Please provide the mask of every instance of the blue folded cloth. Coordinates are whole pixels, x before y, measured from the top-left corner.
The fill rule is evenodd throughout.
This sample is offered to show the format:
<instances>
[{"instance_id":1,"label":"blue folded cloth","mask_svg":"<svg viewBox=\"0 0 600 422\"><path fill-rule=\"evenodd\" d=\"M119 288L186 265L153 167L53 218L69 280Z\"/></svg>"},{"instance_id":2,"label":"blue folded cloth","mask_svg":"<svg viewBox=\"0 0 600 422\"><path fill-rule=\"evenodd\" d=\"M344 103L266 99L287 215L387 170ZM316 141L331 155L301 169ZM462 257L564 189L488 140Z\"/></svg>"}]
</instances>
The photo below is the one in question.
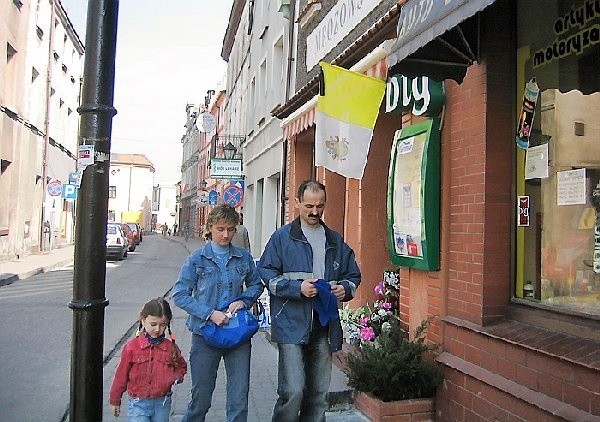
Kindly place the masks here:
<instances>
[{"instance_id":1,"label":"blue folded cloth","mask_svg":"<svg viewBox=\"0 0 600 422\"><path fill-rule=\"evenodd\" d=\"M312 302L313 308L318 313L320 324L324 327L328 325L331 320L339 319L338 307L337 303L338 301L336 296L331 291L331 286L324 279L319 279L312 284L317 288L318 292L317 296L314 297Z\"/></svg>"}]
</instances>

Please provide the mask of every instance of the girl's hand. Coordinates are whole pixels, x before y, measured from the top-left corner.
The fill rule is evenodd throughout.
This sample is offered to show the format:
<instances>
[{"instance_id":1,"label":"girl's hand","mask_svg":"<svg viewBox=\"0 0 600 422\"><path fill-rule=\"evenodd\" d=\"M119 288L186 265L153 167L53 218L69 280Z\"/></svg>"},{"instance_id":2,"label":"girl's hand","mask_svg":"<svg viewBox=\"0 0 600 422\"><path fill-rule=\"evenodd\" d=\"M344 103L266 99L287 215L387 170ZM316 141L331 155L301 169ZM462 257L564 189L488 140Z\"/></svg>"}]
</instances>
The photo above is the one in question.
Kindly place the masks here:
<instances>
[{"instance_id":1,"label":"girl's hand","mask_svg":"<svg viewBox=\"0 0 600 422\"><path fill-rule=\"evenodd\" d=\"M235 314L238 310L243 309L245 309L245 305L243 301L239 300L236 301L231 303L228 308L228 312L231 314Z\"/></svg>"},{"instance_id":2,"label":"girl's hand","mask_svg":"<svg viewBox=\"0 0 600 422\"><path fill-rule=\"evenodd\" d=\"M120 405L113 405L111 404L110 406L112 414L117 417L120 415Z\"/></svg>"}]
</instances>

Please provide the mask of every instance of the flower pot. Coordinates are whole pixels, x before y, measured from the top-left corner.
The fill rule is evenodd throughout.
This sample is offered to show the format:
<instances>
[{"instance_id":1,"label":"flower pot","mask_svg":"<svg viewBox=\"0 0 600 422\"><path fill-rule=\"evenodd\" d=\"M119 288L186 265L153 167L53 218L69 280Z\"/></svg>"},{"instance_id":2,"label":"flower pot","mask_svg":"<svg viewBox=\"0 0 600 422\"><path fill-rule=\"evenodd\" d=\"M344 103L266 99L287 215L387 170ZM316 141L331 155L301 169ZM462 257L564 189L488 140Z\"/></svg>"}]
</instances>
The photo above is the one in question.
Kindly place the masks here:
<instances>
[{"instance_id":1,"label":"flower pot","mask_svg":"<svg viewBox=\"0 0 600 422\"><path fill-rule=\"evenodd\" d=\"M413 399L388 402L383 402L372 395L368 393L358 392L355 401L355 407L368 417L373 422L394 422L435 421L435 400L431 398Z\"/></svg>"}]
</instances>

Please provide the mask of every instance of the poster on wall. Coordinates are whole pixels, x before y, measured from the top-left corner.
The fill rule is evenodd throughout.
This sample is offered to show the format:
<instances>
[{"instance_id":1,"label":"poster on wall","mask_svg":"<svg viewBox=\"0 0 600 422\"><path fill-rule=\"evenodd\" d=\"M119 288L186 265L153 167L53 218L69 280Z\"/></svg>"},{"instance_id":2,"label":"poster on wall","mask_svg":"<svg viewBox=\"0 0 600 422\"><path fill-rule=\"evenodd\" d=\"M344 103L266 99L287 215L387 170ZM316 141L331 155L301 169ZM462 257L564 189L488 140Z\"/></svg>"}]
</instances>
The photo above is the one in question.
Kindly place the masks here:
<instances>
[{"instance_id":1,"label":"poster on wall","mask_svg":"<svg viewBox=\"0 0 600 422\"><path fill-rule=\"evenodd\" d=\"M526 150L529 146L529 140L533 127L533 123L538 96L540 91L535 78L533 78L525 85L525 89L522 104L522 108L519 117L519 121L517 129L516 142L518 147Z\"/></svg>"},{"instance_id":2,"label":"poster on wall","mask_svg":"<svg viewBox=\"0 0 600 422\"><path fill-rule=\"evenodd\" d=\"M396 132L393 143L388 182L388 225L391 261L397 265L432 271L439 270L439 199L440 181L439 158L439 119L433 118L402 129Z\"/></svg>"}]
</instances>

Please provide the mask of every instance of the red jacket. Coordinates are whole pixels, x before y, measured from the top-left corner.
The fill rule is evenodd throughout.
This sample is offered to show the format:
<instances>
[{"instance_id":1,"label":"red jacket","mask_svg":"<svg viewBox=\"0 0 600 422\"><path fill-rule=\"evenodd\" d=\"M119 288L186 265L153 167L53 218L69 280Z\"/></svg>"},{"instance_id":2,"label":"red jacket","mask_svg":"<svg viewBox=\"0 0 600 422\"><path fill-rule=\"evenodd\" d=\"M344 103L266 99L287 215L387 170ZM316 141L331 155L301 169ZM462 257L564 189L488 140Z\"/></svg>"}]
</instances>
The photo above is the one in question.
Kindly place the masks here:
<instances>
[{"instance_id":1,"label":"red jacket","mask_svg":"<svg viewBox=\"0 0 600 422\"><path fill-rule=\"evenodd\" d=\"M177 345L166 338L160 343L152 346L145 335L141 334L126 343L122 350L120 363L117 368L110 392L110 405L120 405L123 394L126 390L131 398L157 398L169 395L173 384L182 382L187 370L187 365ZM177 367L173 365L172 357L173 347L177 348L179 356Z\"/></svg>"}]
</instances>

